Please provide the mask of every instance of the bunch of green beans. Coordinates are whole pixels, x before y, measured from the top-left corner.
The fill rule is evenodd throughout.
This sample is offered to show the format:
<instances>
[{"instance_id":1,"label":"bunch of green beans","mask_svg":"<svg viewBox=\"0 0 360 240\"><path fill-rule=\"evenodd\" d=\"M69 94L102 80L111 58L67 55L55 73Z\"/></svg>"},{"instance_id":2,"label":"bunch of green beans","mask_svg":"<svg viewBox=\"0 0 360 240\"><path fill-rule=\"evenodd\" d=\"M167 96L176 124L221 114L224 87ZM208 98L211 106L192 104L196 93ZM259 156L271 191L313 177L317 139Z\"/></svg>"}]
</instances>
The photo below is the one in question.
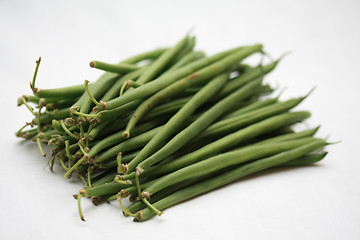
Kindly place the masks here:
<instances>
[{"instance_id":1,"label":"bunch of green beans","mask_svg":"<svg viewBox=\"0 0 360 240\"><path fill-rule=\"evenodd\" d=\"M81 208L81 198L89 197L95 205L108 201L117 200L124 215L133 217L135 221L143 221L160 214L165 209L193 197L215 189L250 174L270 168L280 166L290 167L311 165L323 159L327 153L322 149L329 143L315 136L318 128L295 132L292 126L309 118L310 112L292 110L310 94L296 98L280 101L278 97L268 97L273 91L272 87L264 83L266 75L277 68L280 58L265 65L261 62L254 66L244 63L249 56L265 54L261 44L236 47L207 57L204 52L195 50L195 37L187 35L172 47L157 49L134 56L115 64L91 60L90 67L106 72L97 80L57 89L40 89L35 86L41 59L37 60L33 79L30 84L32 94L20 96L18 106L24 105L35 117L16 132L16 136L36 142L41 154L46 157L43 144L52 146L48 163L52 172L56 163L63 168L65 178L77 176L83 181L84 187L74 196L78 201L80 218L84 220ZM122 202L127 196L133 203L126 208Z\"/></svg>"}]
</instances>

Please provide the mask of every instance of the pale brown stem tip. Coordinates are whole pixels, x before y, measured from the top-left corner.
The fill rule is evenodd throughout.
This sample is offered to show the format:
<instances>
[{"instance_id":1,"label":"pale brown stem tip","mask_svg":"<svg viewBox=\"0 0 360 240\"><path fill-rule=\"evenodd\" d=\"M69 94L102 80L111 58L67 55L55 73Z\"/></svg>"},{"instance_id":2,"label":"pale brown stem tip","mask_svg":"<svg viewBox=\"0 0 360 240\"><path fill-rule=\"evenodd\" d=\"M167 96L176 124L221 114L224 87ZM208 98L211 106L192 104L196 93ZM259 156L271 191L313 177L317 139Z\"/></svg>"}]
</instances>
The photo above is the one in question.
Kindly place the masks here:
<instances>
[{"instance_id":1,"label":"pale brown stem tip","mask_svg":"<svg viewBox=\"0 0 360 240\"><path fill-rule=\"evenodd\" d=\"M125 162L125 164L122 164L122 166L124 174L126 174L128 171L128 166Z\"/></svg>"},{"instance_id":2,"label":"pale brown stem tip","mask_svg":"<svg viewBox=\"0 0 360 240\"><path fill-rule=\"evenodd\" d=\"M141 198L146 198L144 199L150 200L151 193L147 192L142 192L141 194Z\"/></svg>"},{"instance_id":3,"label":"pale brown stem tip","mask_svg":"<svg viewBox=\"0 0 360 240\"><path fill-rule=\"evenodd\" d=\"M79 192L83 197L88 197L88 196L87 192L83 189L80 189Z\"/></svg>"},{"instance_id":4,"label":"pale brown stem tip","mask_svg":"<svg viewBox=\"0 0 360 240\"><path fill-rule=\"evenodd\" d=\"M96 62L95 61L91 61L90 63L90 67L95 68L96 66Z\"/></svg>"},{"instance_id":5,"label":"pale brown stem tip","mask_svg":"<svg viewBox=\"0 0 360 240\"><path fill-rule=\"evenodd\" d=\"M130 135L129 131L124 131L122 135L124 138L129 138L130 136Z\"/></svg>"}]
</instances>

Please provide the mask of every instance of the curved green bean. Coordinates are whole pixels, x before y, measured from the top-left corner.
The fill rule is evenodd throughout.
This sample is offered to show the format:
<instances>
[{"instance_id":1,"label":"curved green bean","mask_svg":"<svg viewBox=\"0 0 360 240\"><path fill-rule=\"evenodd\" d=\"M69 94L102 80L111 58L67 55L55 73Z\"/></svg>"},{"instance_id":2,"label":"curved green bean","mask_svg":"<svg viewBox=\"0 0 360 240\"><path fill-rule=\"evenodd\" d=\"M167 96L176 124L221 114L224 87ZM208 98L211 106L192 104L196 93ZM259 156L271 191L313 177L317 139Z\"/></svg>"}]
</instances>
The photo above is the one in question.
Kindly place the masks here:
<instances>
[{"instance_id":1,"label":"curved green bean","mask_svg":"<svg viewBox=\"0 0 360 240\"><path fill-rule=\"evenodd\" d=\"M137 156L128 165L130 172L135 169L136 165L156 151L163 143L179 131L183 123L187 119L202 105L217 93L218 89L224 86L224 85L228 79L228 74L222 74L211 81L192 98L165 124L164 128L151 139Z\"/></svg>"},{"instance_id":2,"label":"curved green bean","mask_svg":"<svg viewBox=\"0 0 360 240\"><path fill-rule=\"evenodd\" d=\"M169 72L146 84L141 87L137 88L130 92L119 97L106 102L106 109L111 109L117 107L134 100L141 98L145 98L153 94L172 83L193 73L196 71L222 59L229 55L238 51L245 47L239 47L233 49L222 52L207 58L200 59L196 61L186 65L176 70Z\"/></svg>"},{"instance_id":3,"label":"curved green bean","mask_svg":"<svg viewBox=\"0 0 360 240\"><path fill-rule=\"evenodd\" d=\"M172 48L169 49L162 54L152 63L150 67L146 69L144 73L140 76L137 82L142 84L146 83L150 81L155 77L165 68L169 61L175 57L186 45L189 41L189 36L186 36L180 41Z\"/></svg>"},{"instance_id":4,"label":"curved green bean","mask_svg":"<svg viewBox=\"0 0 360 240\"><path fill-rule=\"evenodd\" d=\"M214 106L204 113L195 121L182 131L179 133L157 152L152 155L146 159L142 159L142 161L131 161L128 166L131 173L136 167L143 170L153 165L178 150L208 126L222 115L236 106L240 102L247 97L250 96L255 89L258 88L261 83L261 79L249 83L242 88L239 89L227 97L218 102Z\"/></svg>"},{"instance_id":5,"label":"curved green bean","mask_svg":"<svg viewBox=\"0 0 360 240\"><path fill-rule=\"evenodd\" d=\"M199 149L190 153L180 157L162 166L161 165L152 167L147 170L149 171L144 171L142 175L146 176L149 174L153 175L157 175L173 171L198 162L208 157L213 156L233 147L234 147L245 141L266 133L270 132L284 126L290 125L297 122L301 121L309 117L311 115L307 112L294 112L292 113L287 113L268 118L259 122L237 131L211 143L210 143Z\"/></svg>"},{"instance_id":6,"label":"curved green bean","mask_svg":"<svg viewBox=\"0 0 360 240\"><path fill-rule=\"evenodd\" d=\"M244 177L259 171L286 163L292 160L299 158L308 153L315 150L320 148L326 145L325 141L318 140L313 142L278 154L249 163L224 173L220 175L201 182L174 193L153 204L154 207L160 210L163 210L171 206L193 197L217 188ZM155 215L153 211L149 208L145 208L138 216L137 221L142 221L146 220Z\"/></svg>"},{"instance_id":7,"label":"curved green bean","mask_svg":"<svg viewBox=\"0 0 360 240\"><path fill-rule=\"evenodd\" d=\"M139 69L139 66L132 64L124 63L112 64L99 61L91 61L90 63L90 67L94 68L108 72L120 74L123 74L131 72Z\"/></svg>"},{"instance_id":8,"label":"curved green bean","mask_svg":"<svg viewBox=\"0 0 360 240\"><path fill-rule=\"evenodd\" d=\"M255 45L250 47L244 48L226 57L220 61L216 62L193 73L189 76L182 79L176 82L161 90L145 101L137 108L130 120L126 129L128 133L132 129L142 116L152 108L157 105L161 102L182 92L187 88L201 84L207 81L211 78L217 75L229 70L236 64L240 61L252 54L261 50L262 46L260 45Z\"/></svg>"}]
</instances>

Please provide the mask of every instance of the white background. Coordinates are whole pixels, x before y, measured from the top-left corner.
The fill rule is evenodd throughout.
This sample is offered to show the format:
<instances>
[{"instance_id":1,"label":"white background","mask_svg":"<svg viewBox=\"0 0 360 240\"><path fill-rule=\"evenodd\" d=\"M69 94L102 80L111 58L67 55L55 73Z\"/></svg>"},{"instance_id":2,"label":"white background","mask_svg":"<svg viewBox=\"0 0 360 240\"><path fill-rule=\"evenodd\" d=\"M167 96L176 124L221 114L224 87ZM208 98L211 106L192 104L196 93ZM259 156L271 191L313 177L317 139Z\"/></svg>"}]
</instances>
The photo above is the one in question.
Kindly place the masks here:
<instances>
[{"instance_id":1,"label":"white background","mask_svg":"<svg viewBox=\"0 0 360 240\"><path fill-rule=\"evenodd\" d=\"M0 239L101 239L122 239L127 238L150 239L323 239L360 239L360 191L359 126L360 120L359 105L360 1L232 1L226 0L196 1L192 0L170 1L10 1L1 0L0 5L0 44L1 110ZM197 38L197 48L210 54L239 45L261 42L272 56L277 57L288 51L292 52L266 80L270 83L287 89L283 95L284 99L305 94L316 85L316 90L298 109L310 110L314 115L307 121L308 126L322 126L317 136L329 137L329 141L343 141L338 144L326 147L330 154L318 166L286 170L268 171L235 183L166 210L161 217L156 217L144 223L133 223L130 219L122 216L119 206L115 203L95 207L86 198L82 202L86 223L79 220L76 202L72 196L81 186L80 182L63 180L61 168L56 164L55 173L51 173L46 166L47 159L41 157L34 143L26 143L14 137L14 133L23 123L31 118L26 109L16 107L16 99L23 94L30 94L29 83L32 77L36 58L43 56L37 81L40 88L60 87L81 83L86 79L93 81L102 73L89 67L88 62L94 59L110 62L115 62L137 53L163 46L171 46L192 28Z\"/></svg>"}]
</instances>

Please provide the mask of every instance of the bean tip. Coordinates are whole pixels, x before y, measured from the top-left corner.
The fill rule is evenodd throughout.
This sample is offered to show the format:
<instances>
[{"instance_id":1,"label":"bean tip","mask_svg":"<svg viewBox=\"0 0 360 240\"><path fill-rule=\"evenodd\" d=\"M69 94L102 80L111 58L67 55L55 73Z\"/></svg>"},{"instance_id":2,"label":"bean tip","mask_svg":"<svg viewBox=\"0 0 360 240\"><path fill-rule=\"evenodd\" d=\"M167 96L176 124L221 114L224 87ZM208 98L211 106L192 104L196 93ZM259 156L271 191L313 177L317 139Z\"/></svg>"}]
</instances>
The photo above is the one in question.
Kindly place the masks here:
<instances>
[{"instance_id":1,"label":"bean tip","mask_svg":"<svg viewBox=\"0 0 360 240\"><path fill-rule=\"evenodd\" d=\"M122 136L125 138L129 138L130 136L129 130L128 132L127 130L123 132Z\"/></svg>"},{"instance_id":2,"label":"bean tip","mask_svg":"<svg viewBox=\"0 0 360 240\"><path fill-rule=\"evenodd\" d=\"M91 61L90 63L90 67L95 68L96 66L96 62L95 61Z\"/></svg>"}]
</instances>

